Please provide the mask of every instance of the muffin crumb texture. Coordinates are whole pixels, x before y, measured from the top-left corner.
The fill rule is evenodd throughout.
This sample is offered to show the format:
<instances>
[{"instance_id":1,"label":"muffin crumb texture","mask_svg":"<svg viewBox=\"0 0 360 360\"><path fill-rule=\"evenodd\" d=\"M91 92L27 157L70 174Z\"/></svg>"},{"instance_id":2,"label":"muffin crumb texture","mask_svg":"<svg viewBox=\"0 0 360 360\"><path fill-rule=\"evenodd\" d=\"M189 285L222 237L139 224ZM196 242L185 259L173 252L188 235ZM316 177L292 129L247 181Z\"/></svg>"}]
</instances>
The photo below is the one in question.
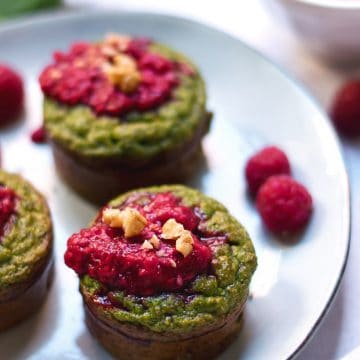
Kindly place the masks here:
<instances>
[{"instance_id":1,"label":"muffin crumb texture","mask_svg":"<svg viewBox=\"0 0 360 360\"><path fill-rule=\"evenodd\" d=\"M34 189L32 185L19 176L0 170L0 209L0 293L11 287L24 282L38 267L47 258L52 246L52 227L50 214L46 203L43 197Z\"/></svg>"},{"instance_id":2,"label":"muffin crumb texture","mask_svg":"<svg viewBox=\"0 0 360 360\"><path fill-rule=\"evenodd\" d=\"M54 53L53 60L42 72L39 80L44 96L44 125L51 144L55 144L72 156L88 166L94 162L102 164L107 159L118 162L127 169L159 161L167 153L181 151L186 144L185 151L200 131L207 132L206 94L203 80L196 68L185 56L163 45L144 38L134 38L112 35L97 43L79 42L72 45L68 51Z\"/></svg>"},{"instance_id":3,"label":"muffin crumb texture","mask_svg":"<svg viewBox=\"0 0 360 360\"><path fill-rule=\"evenodd\" d=\"M225 317L245 302L251 277L256 267L256 257L253 246L245 230L227 211L222 205L197 191L179 185L144 188L124 194L112 201L103 209L89 228L81 230L69 238L64 261L81 277L81 291L87 304L96 310L97 316L105 322L123 322L134 325L159 333L179 334L211 324ZM147 220L142 232L130 238L126 237L122 227L111 227L106 214L116 211L117 215L127 209L134 209Z\"/></svg>"}]
</instances>

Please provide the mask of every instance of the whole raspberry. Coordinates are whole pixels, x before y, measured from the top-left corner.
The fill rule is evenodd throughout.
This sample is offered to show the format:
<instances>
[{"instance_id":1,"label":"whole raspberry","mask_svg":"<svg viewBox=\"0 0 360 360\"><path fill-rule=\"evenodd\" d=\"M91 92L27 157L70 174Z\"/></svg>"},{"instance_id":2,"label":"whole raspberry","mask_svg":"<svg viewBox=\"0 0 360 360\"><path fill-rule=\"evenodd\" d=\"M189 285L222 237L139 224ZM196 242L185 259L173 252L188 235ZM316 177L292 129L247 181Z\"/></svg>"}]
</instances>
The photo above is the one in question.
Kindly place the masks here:
<instances>
[{"instance_id":1,"label":"whole raspberry","mask_svg":"<svg viewBox=\"0 0 360 360\"><path fill-rule=\"evenodd\" d=\"M275 175L286 174L290 174L290 166L289 161L285 153L280 149L274 146L268 146L258 152L249 159L246 165L245 171L245 175L250 193L255 196L260 187L270 176Z\"/></svg>"},{"instance_id":2,"label":"whole raspberry","mask_svg":"<svg viewBox=\"0 0 360 360\"><path fill-rule=\"evenodd\" d=\"M347 136L352 136L352 137L360 135L360 80L355 80L347 83L339 90L335 96L332 107L331 112L331 117L334 124L339 132Z\"/></svg>"},{"instance_id":3,"label":"whole raspberry","mask_svg":"<svg viewBox=\"0 0 360 360\"><path fill-rule=\"evenodd\" d=\"M257 196L256 203L257 208L260 213L262 219L268 229L273 232L279 234L292 234L297 232L302 229L309 219L312 211L312 198L304 186L294 180L289 176L285 175L271 176L260 188Z\"/></svg>"},{"instance_id":4,"label":"whole raspberry","mask_svg":"<svg viewBox=\"0 0 360 360\"><path fill-rule=\"evenodd\" d=\"M46 131L44 127L42 126L32 132L31 134L31 138L32 142L39 144L45 143L46 141Z\"/></svg>"},{"instance_id":5,"label":"whole raspberry","mask_svg":"<svg viewBox=\"0 0 360 360\"><path fill-rule=\"evenodd\" d=\"M0 127L8 124L19 116L23 108L24 93L22 80L20 76L13 70L7 66L0 64Z\"/></svg>"}]
</instances>

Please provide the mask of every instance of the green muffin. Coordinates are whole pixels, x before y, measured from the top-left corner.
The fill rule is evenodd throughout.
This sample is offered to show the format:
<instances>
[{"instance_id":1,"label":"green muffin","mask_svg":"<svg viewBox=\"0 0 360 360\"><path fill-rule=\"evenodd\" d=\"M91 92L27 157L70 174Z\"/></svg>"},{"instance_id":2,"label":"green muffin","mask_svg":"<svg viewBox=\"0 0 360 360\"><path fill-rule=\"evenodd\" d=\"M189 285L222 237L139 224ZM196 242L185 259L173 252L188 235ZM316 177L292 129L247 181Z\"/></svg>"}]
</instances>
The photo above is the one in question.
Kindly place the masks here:
<instances>
[{"instance_id":1,"label":"green muffin","mask_svg":"<svg viewBox=\"0 0 360 360\"><path fill-rule=\"evenodd\" d=\"M48 207L44 198L32 185L19 176L0 170L0 331L5 330L21 321L36 311L42 303L46 295L51 278L53 262L52 257L53 236L51 219Z\"/></svg>"},{"instance_id":2,"label":"green muffin","mask_svg":"<svg viewBox=\"0 0 360 360\"><path fill-rule=\"evenodd\" d=\"M56 166L63 178L79 193L93 201L102 202L122 191L140 186L184 180L195 171L202 157L201 140L208 130L211 116L206 109L206 94L204 82L198 70L188 58L178 52L158 43L142 38L133 38L121 35L108 35L104 40L96 43L75 43L67 53L55 53L53 63L46 67L40 77L40 84L45 96L44 105L45 128L53 148Z\"/></svg>"},{"instance_id":3,"label":"green muffin","mask_svg":"<svg viewBox=\"0 0 360 360\"><path fill-rule=\"evenodd\" d=\"M70 237L64 261L80 276L80 290L83 297L87 324L90 330L103 346L116 356L123 359L209 359L214 357L232 341L240 328L242 314L248 295L250 280L256 268L256 255L251 241L245 229L220 203L195 190L179 185L165 185L134 190L116 198L103 208L89 227Z\"/></svg>"}]
</instances>

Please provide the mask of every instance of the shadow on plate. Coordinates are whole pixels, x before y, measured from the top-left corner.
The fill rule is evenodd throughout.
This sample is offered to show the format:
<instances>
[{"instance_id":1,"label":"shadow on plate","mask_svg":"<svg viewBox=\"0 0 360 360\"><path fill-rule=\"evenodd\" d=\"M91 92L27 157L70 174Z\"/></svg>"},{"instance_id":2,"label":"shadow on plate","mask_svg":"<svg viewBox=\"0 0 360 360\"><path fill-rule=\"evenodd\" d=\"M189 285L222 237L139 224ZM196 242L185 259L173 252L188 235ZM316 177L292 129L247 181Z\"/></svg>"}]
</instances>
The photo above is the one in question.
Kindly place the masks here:
<instances>
[{"instance_id":1,"label":"shadow on plate","mask_svg":"<svg viewBox=\"0 0 360 360\"><path fill-rule=\"evenodd\" d=\"M201 159L199 159L198 164L196 171L191 178L187 181L184 183L188 186L201 190L204 188L204 184L206 180L205 181L207 173L208 175L209 169L208 161L206 155L207 154L202 153Z\"/></svg>"},{"instance_id":2,"label":"shadow on plate","mask_svg":"<svg viewBox=\"0 0 360 360\"><path fill-rule=\"evenodd\" d=\"M83 354L85 359L94 359L111 360L113 359L110 354L107 353L98 343L95 338L94 339L85 326L82 334L77 337L76 342L77 345Z\"/></svg>"}]
</instances>

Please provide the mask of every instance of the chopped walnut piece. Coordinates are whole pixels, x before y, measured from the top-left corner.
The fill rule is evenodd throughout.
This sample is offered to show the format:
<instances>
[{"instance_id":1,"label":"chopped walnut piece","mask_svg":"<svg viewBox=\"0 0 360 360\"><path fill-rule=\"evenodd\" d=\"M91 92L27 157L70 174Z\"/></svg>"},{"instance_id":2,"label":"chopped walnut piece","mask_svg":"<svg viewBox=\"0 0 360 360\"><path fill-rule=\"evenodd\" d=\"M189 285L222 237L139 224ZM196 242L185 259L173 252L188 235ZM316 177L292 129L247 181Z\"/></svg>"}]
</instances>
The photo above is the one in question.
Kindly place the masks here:
<instances>
[{"instance_id":1,"label":"chopped walnut piece","mask_svg":"<svg viewBox=\"0 0 360 360\"><path fill-rule=\"evenodd\" d=\"M141 80L141 76L139 72L137 71L130 74L124 75L122 78L121 83L119 86L121 90L125 93L130 93L136 90Z\"/></svg>"},{"instance_id":2,"label":"chopped walnut piece","mask_svg":"<svg viewBox=\"0 0 360 360\"><path fill-rule=\"evenodd\" d=\"M179 223L174 219L170 218L172 219L168 219L162 227L162 237L165 239L171 239L175 240L176 238L180 237L183 232L185 231L183 225Z\"/></svg>"},{"instance_id":3,"label":"chopped walnut piece","mask_svg":"<svg viewBox=\"0 0 360 360\"><path fill-rule=\"evenodd\" d=\"M119 209L115 209L109 208L104 210L102 216L102 220L103 222L111 227L118 228L122 228L123 224L123 221L121 212Z\"/></svg>"},{"instance_id":4,"label":"chopped walnut piece","mask_svg":"<svg viewBox=\"0 0 360 360\"><path fill-rule=\"evenodd\" d=\"M184 230L180 237L176 240L176 250L183 254L184 257L187 257L191 252L193 248L193 240L192 236L190 232L186 230Z\"/></svg>"},{"instance_id":5,"label":"chopped walnut piece","mask_svg":"<svg viewBox=\"0 0 360 360\"><path fill-rule=\"evenodd\" d=\"M140 234L147 224L147 220L146 219L138 210L130 208L126 208L126 209L122 211L124 233L125 237L130 237L135 236Z\"/></svg>"},{"instance_id":6,"label":"chopped walnut piece","mask_svg":"<svg viewBox=\"0 0 360 360\"><path fill-rule=\"evenodd\" d=\"M131 40L132 39L128 36L120 34L112 33L110 33L105 36L105 44L106 44L117 47L120 51L124 51L126 50L128 45Z\"/></svg>"},{"instance_id":7,"label":"chopped walnut piece","mask_svg":"<svg viewBox=\"0 0 360 360\"><path fill-rule=\"evenodd\" d=\"M124 209L126 210L121 211L118 209L104 209L102 218L103 222L112 227L119 228L123 228L125 237L130 237L135 236L140 234L146 225L148 220L144 217L141 213L135 209L129 208Z\"/></svg>"},{"instance_id":8,"label":"chopped walnut piece","mask_svg":"<svg viewBox=\"0 0 360 360\"><path fill-rule=\"evenodd\" d=\"M176 242L176 250L181 253L184 257L187 257L191 252L193 248L192 244L181 241L179 238Z\"/></svg>"},{"instance_id":9,"label":"chopped walnut piece","mask_svg":"<svg viewBox=\"0 0 360 360\"><path fill-rule=\"evenodd\" d=\"M170 265L174 268L178 267L177 266L176 262L172 259L169 259L169 261Z\"/></svg>"},{"instance_id":10,"label":"chopped walnut piece","mask_svg":"<svg viewBox=\"0 0 360 360\"><path fill-rule=\"evenodd\" d=\"M149 242L151 241L145 240L141 246L142 249L153 249L153 245Z\"/></svg>"},{"instance_id":11,"label":"chopped walnut piece","mask_svg":"<svg viewBox=\"0 0 360 360\"><path fill-rule=\"evenodd\" d=\"M113 60L116 67L118 67L127 70L128 72L137 70L137 66L136 62L133 58L128 55L124 54L119 54L115 56Z\"/></svg>"},{"instance_id":12,"label":"chopped walnut piece","mask_svg":"<svg viewBox=\"0 0 360 360\"><path fill-rule=\"evenodd\" d=\"M141 76L138 70L132 68L128 65L124 66L118 65L113 65L106 63L103 67L103 71L111 82L115 85L119 87L122 92L128 93L133 92L138 86L141 80Z\"/></svg>"},{"instance_id":13,"label":"chopped walnut piece","mask_svg":"<svg viewBox=\"0 0 360 360\"><path fill-rule=\"evenodd\" d=\"M106 56L112 58L116 56L119 52L113 47L109 45L102 45L101 48L101 53Z\"/></svg>"},{"instance_id":14,"label":"chopped walnut piece","mask_svg":"<svg viewBox=\"0 0 360 360\"><path fill-rule=\"evenodd\" d=\"M165 251L162 249L161 249L157 251L156 254L157 256L161 257L165 257L166 255Z\"/></svg>"},{"instance_id":15,"label":"chopped walnut piece","mask_svg":"<svg viewBox=\"0 0 360 360\"><path fill-rule=\"evenodd\" d=\"M179 240L186 243L193 244L194 242L193 238L190 231L186 230L184 230L181 234L178 240Z\"/></svg>"},{"instance_id":16,"label":"chopped walnut piece","mask_svg":"<svg viewBox=\"0 0 360 360\"><path fill-rule=\"evenodd\" d=\"M169 240L176 240L176 250L183 254L185 258L187 256L191 253L193 247L193 238L190 231L184 229L183 225L179 223L174 219L170 219L165 222L162 228L162 238Z\"/></svg>"},{"instance_id":17,"label":"chopped walnut piece","mask_svg":"<svg viewBox=\"0 0 360 360\"><path fill-rule=\"evenodd\" d=\"M153 246L155 249L159 249L160 245L160 241L158 237L154 234L149 241Z\"/></svg>"}]
</instances>

